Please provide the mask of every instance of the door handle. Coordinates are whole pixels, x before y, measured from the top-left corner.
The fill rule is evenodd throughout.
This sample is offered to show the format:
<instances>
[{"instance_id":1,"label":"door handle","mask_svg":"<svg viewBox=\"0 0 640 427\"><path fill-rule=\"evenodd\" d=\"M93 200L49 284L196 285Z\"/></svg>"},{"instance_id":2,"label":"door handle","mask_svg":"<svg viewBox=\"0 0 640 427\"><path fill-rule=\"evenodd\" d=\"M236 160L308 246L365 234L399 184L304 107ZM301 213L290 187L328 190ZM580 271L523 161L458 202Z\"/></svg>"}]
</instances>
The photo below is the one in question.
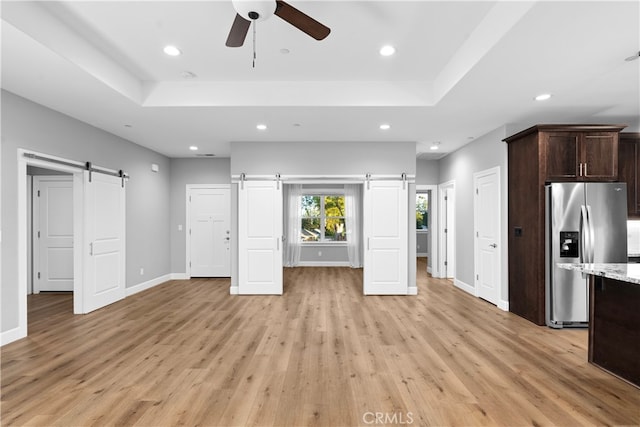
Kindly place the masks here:
<instances>
[{"instance_id":1,"label":"door handle","mask_svg":"<svg viewBox=\"0 0 640 427\"><path fill-rule=\"evenodd\" d=\"M580 163L579 166L579 175L580 177L583 176L583 163Z\"/></svg>"},{"instance_id":2,"label":"door handle","mask_svg":"<svg viewBox=\"0 0 640 427\"><path fill-rule=\"evenodd\" d=\"M496 247L497 249L497 244L493 243L494 244L490 244L489 246L495 249Z\"/></svg>"},{"instance_id":3,"label":"door handle","mask_svg":"<svg viewBox=\"0 0 640 427\"><path fill-rule=\"evenodd\" d=\"M586 230L589 228L588 221L588 217L586 208L583 204L581 207L580 224L581 245L580 258L579 256L580 263L589 263L587 248L591 245L588 241L590 237L589 232Z\"/></svg>"},{"instance_id":4,"label":"door handle","mask_svg":"<svg viewBox=\"0 0 640 427\"><path fill-rule=\"evenodd\" d=\"M89 247L89 255L93 256L93 242L90 242Z\"/></svg>"},{"instance_id":5,"label":"door handle","mask_svg":"<svg viewBox=\"0 0 640 427\"><path fill-rule=\"evenodd\" d=\"M586 209L587 209L589 238L589 252L590 258L589 262L594 264L595 260L595 234L593 225L592 220L592 215L591 206L587 204ZM586 164L585 167L586 170Z\"/></svg>"}]
</instances>

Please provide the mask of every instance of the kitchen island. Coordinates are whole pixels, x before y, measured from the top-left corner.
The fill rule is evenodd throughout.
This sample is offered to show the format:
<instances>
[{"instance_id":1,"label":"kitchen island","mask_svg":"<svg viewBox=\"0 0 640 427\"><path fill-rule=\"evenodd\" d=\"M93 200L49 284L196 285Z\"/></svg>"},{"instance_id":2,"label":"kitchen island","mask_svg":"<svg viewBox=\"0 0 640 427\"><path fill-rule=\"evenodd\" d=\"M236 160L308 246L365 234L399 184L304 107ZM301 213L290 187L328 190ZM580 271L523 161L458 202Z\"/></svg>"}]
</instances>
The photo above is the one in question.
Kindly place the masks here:
<instances>
[{"instance_id":1,"label":"kitchen island","mask_svg":"<svg viewBox=\"0 0 640 427\"><path fill-rule=\"evenodd\" d=\"M635 385L640 388L640 264L557 264L561 268L579 271L590 275L589 286L589 334L588 361L613 374Z\"/></svg>"}]
</instances>

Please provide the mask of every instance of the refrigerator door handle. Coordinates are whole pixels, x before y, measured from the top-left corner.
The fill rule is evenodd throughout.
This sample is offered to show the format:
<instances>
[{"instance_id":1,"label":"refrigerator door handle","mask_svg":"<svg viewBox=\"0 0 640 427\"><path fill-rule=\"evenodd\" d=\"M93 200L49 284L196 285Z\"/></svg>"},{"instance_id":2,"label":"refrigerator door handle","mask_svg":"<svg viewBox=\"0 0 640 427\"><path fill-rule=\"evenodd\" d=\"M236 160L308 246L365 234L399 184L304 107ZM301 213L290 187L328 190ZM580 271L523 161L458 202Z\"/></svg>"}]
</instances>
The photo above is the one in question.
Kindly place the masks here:
<instances>
[{"instance_id":1,"label":"refrigerator door handle","mask_svg":"<svg viewBox=\"0 0 640 427\"><path fill-rule=\"evenodd\" d=\"M585 241L589 238L587 230L588 226L587 212L586 208L583 204L581 207L580 224L580 240L581 244L580 253L580 263L588 263L588 254L587 252L588 242Z\"/></svg>"},{"instance_id":2,"label":"refrigerator door handle","mask_svg":"<svg viewBox=\"0 0 640 427\"><path fill-rule=\"evenodd\" d=\"M592 213L591 206L587 204L588 229L589 227L589 250L590 258L589 262L594 264L595 260L595 233L592 220Z\"/></svg>"}]
</instances>

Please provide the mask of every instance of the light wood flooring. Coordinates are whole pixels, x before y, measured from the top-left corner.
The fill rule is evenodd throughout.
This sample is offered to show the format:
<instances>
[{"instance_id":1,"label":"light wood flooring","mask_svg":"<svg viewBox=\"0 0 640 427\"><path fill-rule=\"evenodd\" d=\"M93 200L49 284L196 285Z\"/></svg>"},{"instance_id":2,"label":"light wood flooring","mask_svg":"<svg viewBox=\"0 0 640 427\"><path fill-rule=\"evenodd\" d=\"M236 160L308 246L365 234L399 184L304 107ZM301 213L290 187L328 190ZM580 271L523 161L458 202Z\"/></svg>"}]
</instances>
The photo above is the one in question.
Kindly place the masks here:
<instances>
[{"instance_id":1,"label":"light wood flooring","mask_svg":"<svg viewBox=\"0 0 640 427\"><path fill-rule=\"evenodd\" d=\"M449 281L428 278L423 260L418 266L419 296L362 297L362 271L345 268L286 268L284 296L229 296L229 279L171 281L90 314L73 316L71 296L38 294L29 299L29 337L1 348L1 425L82 426L127 425L154 426L229 426L242 425L311 426L405 425L428 426L533 426L640 425L640 390L587 363L587 330L555 330L539 327L455 288Z\"/></svg>"}]
</instances>

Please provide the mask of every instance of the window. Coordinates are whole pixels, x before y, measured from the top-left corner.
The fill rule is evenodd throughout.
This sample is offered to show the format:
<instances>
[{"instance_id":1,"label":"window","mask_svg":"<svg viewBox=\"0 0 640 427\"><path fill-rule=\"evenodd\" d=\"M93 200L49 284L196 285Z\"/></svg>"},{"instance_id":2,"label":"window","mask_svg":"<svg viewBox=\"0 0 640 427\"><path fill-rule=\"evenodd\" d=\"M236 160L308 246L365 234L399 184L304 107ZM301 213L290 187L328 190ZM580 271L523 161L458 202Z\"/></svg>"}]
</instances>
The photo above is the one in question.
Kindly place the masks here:
<instances>
[{"instance_id":1,"label":"window","mask_svg":"<svg viewBox=\"0 0 640 427\"><path fill-rule=\"evenodd\" d=\"M417 193L416 196L416 230L428 230L429 218L428 219L429 212L429 206L428 193Z\"/></svg>"},{"instance_id":2,"label":"window","mask_svg":"<svg viewBox=\"0 0 640 427\"><path fill-rule=\"evenodd\" d=\"M301 224L301 241L308 242L346 241L345 214L345 199L344 195L303 195L301 202Z\"/></svg>"}]
</instances>

